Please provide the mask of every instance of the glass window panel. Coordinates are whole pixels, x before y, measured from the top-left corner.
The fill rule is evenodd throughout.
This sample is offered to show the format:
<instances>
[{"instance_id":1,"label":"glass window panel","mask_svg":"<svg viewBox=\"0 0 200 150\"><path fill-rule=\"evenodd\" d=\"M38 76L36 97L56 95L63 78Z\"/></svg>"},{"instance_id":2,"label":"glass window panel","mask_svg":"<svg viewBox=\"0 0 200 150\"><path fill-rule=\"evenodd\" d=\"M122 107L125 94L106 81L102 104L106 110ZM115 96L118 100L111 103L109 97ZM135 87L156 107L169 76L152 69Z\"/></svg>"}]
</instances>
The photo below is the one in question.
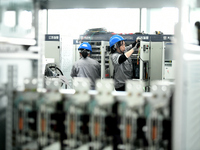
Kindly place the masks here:
<instances>
[{"instance_id":1,"label":"glass window panel","mask_svg":"<svg viewBox=\"0 0 200 150\"><path fill-rule=\"evenodd\" d=\"M134 33L139 31L139 9L126 9L109 8L105 9L78 9L56 10L49 10L48 25L48 32L49 34L54 33L65 34L70 35L76 38L80 36L79 35L84 33L87 29L94 28L106 28L108 32L109 31L115 32L118 33Z\"/></svg>"},{"instance_id":2,"label":"glass window panel","mask_svg":"<svg viewBox=\"0 0 200 150\"><path fill-rule=\"evenodd\" d=\"M175 25L178 21L178 9L173 7L169 8L161 8L149 9L143 8L142 11L142 24L141 28L145 33L154 34L155 34L155 31L160 31L164 33L162 34L174 34L174 27Z\"/></svg>"},{"instance_id":3,"label":"glass window panel","mask_svg":"<svg viewBox=\"0 0 200 150\"><path fill-rule=\"evenodd\" d=\"M32 25L32 15L31 11L21 11L19 17L19 24L22 28L27 29L31 29Z\"/></svg>"},{"instance_id":4,"label":"glass window panel","mask_svg":"<svg viewBox=\"0 0 200 150\"><path fill-rule=\"evenodd\" d=\"M14 27L16 23L16 12L14 11L6 11L4 14L4 24L9 27Z\"/></svg>"}]
</instances>

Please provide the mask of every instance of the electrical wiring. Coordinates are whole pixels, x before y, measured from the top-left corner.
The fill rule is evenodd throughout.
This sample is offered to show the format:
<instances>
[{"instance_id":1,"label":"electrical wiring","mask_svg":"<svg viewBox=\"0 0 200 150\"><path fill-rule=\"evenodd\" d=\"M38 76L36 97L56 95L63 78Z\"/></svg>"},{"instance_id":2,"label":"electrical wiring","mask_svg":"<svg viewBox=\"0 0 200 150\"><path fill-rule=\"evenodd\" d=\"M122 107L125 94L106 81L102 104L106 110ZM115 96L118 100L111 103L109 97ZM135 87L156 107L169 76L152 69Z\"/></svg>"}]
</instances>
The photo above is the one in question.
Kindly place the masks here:
<instances>
[{"instance_id":1,"label":"electrical wiring","mask_svg":"<svg viewBox=\"0 0 200 150\"><path fill-rule=\"evenodd\" d=\"M104 32L106 31L92 31L95 33L92 33L91 37L90 35L90 42L91 40L93 35L97 33ZM80 42L82 42L83 38L84 40L86 36L87 38L88 34L86 34L81 40Z\"/></svg>"},{"instance_id":2,"label":"electrical wiring","mask_svg":"<svg viewBox=\"0 0 200 150\"><path fill-rule=\"evenodd\" d=\"M97 33L104 32L106 31L94 31L94 32L90 37L90 42L91 40L93 35Z\"/></svg>"},{"instance_id":3,"label":"electrical wiring","mask_svg":"<svg viewBox=\"0 0 200 150\"><path fill-rule=\"evenodd\" d=\"M138 52L137 61L137 65L139 65L139 59L138 58L142 59L140 57L140 49L142 48L139 48Z\"/></svg>"},{"instance_id":4,"label":"electrical wiring","mask_svg":"<svg viewBox=\"0 0 200 150\"><path fill-rule=\"evenodd\" d=\"M82 42L82 40L89 34L86 34L81 40L80 42Z\"/></svg>"},{"instance_id":5,"label":"electrical wiring","mask_svg":"<svg viewBox=\"0 0 200 150\"><path fill-rule=\"evenodd\" d=\"M144 62L146 62L142 59L141 59L140 55L139 57L138 55L137 60L138 58ZM139 62L138 63L139 65Z\"/></svg>"}]
</instances>

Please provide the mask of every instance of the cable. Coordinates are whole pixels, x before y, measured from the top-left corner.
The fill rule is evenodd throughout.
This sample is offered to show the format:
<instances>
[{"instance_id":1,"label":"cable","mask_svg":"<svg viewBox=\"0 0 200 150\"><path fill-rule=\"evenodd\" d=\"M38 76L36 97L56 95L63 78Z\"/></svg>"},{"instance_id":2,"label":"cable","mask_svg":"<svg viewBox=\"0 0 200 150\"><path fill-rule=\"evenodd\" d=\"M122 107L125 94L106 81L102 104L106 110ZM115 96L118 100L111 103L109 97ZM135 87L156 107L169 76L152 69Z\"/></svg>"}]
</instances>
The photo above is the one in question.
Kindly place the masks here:
<instances>
[{"instance_id":1,"label":"cable","mask_svg":"<svg viewBox=\"0 0 200 150\"><path fill-rule=\"evenodd\" d=\"M92 37L95 33L106 32L104 31L97 31L93 33L90 37L90 42L92 38Z\"/></svg>"},{"instance_id":2,"label":"cable","mask_svg":"<svg viewBox=\"0 0 200 150\"><path fill-rule=\"evenodd\" d=\"M138 54L139 57L137 57L137 65L139 65L139 61L138 58L140 57L140 51L141 47L140 49L139 47Z\"/></svg>"},{"instance_id":3,"label":"cable","mask_svg":"<svg viewBox=\"0 0 200 150\"><path fill-rule=\"evenodd\" d=\"M141 59L140 55L138 58L144 62L146 62L142 59Z\"/></svg>"},{"instance_id":4,"label":"cable","mask_svg":"<svg viewBox=\"0 0 200 150\"><path fill-rule=\"evenodd\" d=\"M82 40L89 34L86 34L81 40L80 42L82 42Z\"/></svg>"},{"instance_id":5,"label":"cable","mask_svg":"<svg viewBox=\"0 0 200 150\"><path fill-rule=\"evenodd\" d=\"M54 70L56 73L60 73L63 77L63 73L62 72L58 67L54 66L50 66L49 68L53 71L52 69L54 68ZM59 76L59 74L55 74L58 76ZM59 72L57 72L58 69Z\"/></svg>"},{"instance_id":6,"label":"cable","mask_svg":"<svg viewBox=\"0 0 200 150\"><path fill-rule=\"evenodd\" d=\"M46 74L47 77L52 77L52 76L57 77L61 75L63 76L63 73L62 72L58 67L54 66L50 66L46 68L49 69L50 69L51 73L51 74ZM61 88L63 85L63 83L61 83ZM49 76L47 75L51 75Z\"/></svg>"},{"instance_id":7,"label":"cable","mask_svg":"<svg viewBox=\"0 0 200 150\"><path fill-rule=\"evenodd\" d=\"M92 38L92 37L95 33L106 32L104 31L94 31L94 32L90 37L90 42ZM85 37L87 37L88 34L86 34L81 40L80 42L82 42Z\"/></svg>"}]
</instances>

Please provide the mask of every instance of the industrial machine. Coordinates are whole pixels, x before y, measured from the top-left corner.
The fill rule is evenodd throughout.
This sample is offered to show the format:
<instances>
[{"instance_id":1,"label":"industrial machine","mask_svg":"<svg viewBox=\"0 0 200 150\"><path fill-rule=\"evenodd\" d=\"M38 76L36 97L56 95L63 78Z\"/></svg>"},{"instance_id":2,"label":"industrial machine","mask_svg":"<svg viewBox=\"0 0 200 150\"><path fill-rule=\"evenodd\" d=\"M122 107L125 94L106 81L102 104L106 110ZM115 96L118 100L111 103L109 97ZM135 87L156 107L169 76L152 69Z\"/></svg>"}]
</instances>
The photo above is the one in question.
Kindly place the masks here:
<instances>
[{"instance_id":1,"label":"industrial machine","mask_svg":"<svg viewBox=\"0 0 200 150\"><path fill-rule=\"evenodd\" d=\"M175 77L174 73L175 65L175 60L173 54L173 50L174 50L172 42L159 41L158 39L153 40L153 37L150 42L142 41L141 42L141 47L138 54L140 67L139 67L140 72L139 79L144 80L146 84L145 83L145 88L146 86L148 91L150 90L148 89L151 85L151 81L152 82L156 80L168 80L172 82L174 81Z\"/></svg>"},{"instance_id":2,"label":"industrial machine","mask_svg":"<svg viewBox=\"0 0 200 150\"><path fill-rule=\"evenodd\" d=\"M150 91L151 82L155 80L169 80L173 82L175 78L174 73L175 61L173 55L173 35L165 35L161 34L157 35L141 34L124 34L123 36L126 41L126 45L133 43L136 39L138 37L142 39L141 44L139 51L134 52L131 57L133 64L133 79L136 79L144 81L144 86L146 91ZM93 53L91 57L97 60L101 65L101 71L102 73L101 78L113 78L113 67L112 63L110 59L110 49L108 41L113 35L113 33L105 33L107 32L99 33L100 32L90 35L80 35L79 42L88 42L92 45ZM97 47L101 48L99 51Z\"/></svg>"},{"instance_id":3,"label":"industrial machine","mask_svg":"<svg viewBox=\"0 0 200 150\"><path fill-rule=\"evenodd\" d=\"M45 57L44 63L45 69L44 67L44 72L45 80L56 80L60 81L61 85L61 88L72 88L71 78L70 74L71 72L71 68L73 63L72 50L73 42L71 38L63 35L57 34L46 34L45 37L45 46L44 59ZM54 74L50 75L52 71L52 73Z\"/></svg>"},{"instance_id":4,"label":"industrial machine","mask_svg":"<svg viewBox=\"0 0 200 150\"><path fill-rule=\"evenodd\" d=\"M74 85L74 90L69 91L69 89L59 89L58 83L56 81L46 82L46 88L35 91L38 83L36 79L25 79L25 90L21 91L16 91L14 95L13 115L13 145L16 150L30 149L31 150L37 149L41 150L50 148L54 145L54 150L73 149L77 150L86 149L100 150L117 149L143 149L148 148L155 149L162 148L168 150L171 146L171 104L172 91L173 86L168 82L164 83L159 81L153 83L152 91L146 93L143 88L143 82L131 80L127 82L127 89L126 93L113 91L113 87L114 83L112 79L99 79L96 84L96 91L89 90L89 80L84 78L76 78L73 83Z\"/></svg>"},{"instance_id":5,"label":"industrial machine","mask_svg":"<svg viewBox=\"0 0 200 150\"><path fill-rule=\"evenodd\" d=\"M164 46L164 57L165 55L164 68L165 68L164 71L163 79L165 80L174 81L175 77L175 70L176 62L174 54L174 51L172 50L176 49L174 47L174 43L170 42L166 42Z\"/></svg>"},{"instance_id":6,"label":"industrial machine","mask_svg":"<svg viewBox=\"0 0 200 150\"><path fill-rule=\"evenodd\" d=\"M4 123L1 124L0 132L2 133L1 135L4 140L1 140L1 144L0 148L3 149L8 148L13 149L14 146L12 144L13 139L12 138L14 133L13 131L14 127L13 125L15 122L13 118L16 118L12 115L14 114L13 99L14 101L13 95L15 94L13 94L16 89L21 90L25 89L24 80L26 78L36 78L38 74L38 61L39 57L38 54L29 51L27 52L22 46L11 44L2 44L1 48L5 48L4 52L1 51L0 60L1 64L0 69L1 67L1 88L3 88L5 93L4 92L3 100L1 97L1 102L0 102L2 106L1 109L2 115L3 117L1 118ZM19 131L20 135L15 137L18 141L16 142L22 143L29 139L24 138L26 133L27 137L30 135L27 135L27 130L23 130L23 132ZM10 51L12 52L7 51L11 48L14 50L15 49L18 51ZM21 113L20 111L20 115L27 115L27 113ZM19 109L20 109L24 106L19 105ZM35 89L37 88L38 84L35 84ZM25 107L28 109L30 108ZM15 133L18 132L17 130Z\"/></svg>"},{"instance_id":7,"label":"industrial machine","mask_svg":"<svg viewBox=\"0 0 200 150\"><path fill-rule=\"evenodd\" d=\"M74 89L60 89L60 83L56 80L44 80L43 59L43 41L40 34L43 30L38 28L41 22L40 17L45 15L39 15L40 9L47 9L47 1L50 7L59 2L44 0L3 0L0 4L1 9L0 14L0 65L0 150L75 150L109 150L113 149L128 150L139 150L143 149L158 150L200 149L200 130L199 121L200 107L199 98L200 82L199 78L200 72L200 48L192 42L192 33L187 26L190 20L185 13L191 14L189 11L193 10L196 5L192 5L186 1L180 1L178 8L181 9L186 6L192 8L185 11L180 11L179 16L181 19L176 26L176 43L174 44L172 35L162 35L132 34L122 35L126 40L127 45L132 43L139 35L142 39L140 51L136 52L132 55L134 70L134 80L128 80L126 84L126 92L118 92L113 90L112 70L112 66L109 55L109 47L108 42L113 33L109 33L105 30L97 31L102 34L93 33L97 30L88 30L85 35L81 35L78 42L88 41L94 46L95 58L101 63L102 71L101 80L96 81L96 90L89 90L89 82L85 79L75 79L73 85ZM57 51L55 56L47 56L49 63L58 63L57 58L61 60L61 64L56 64L52 65L54 69L60 68L68 80L72 62L78 58L76 54L72 61L73 51L72 39L63 36L59 42L61 46L55 48L61 50L61 58ZM5 17L9 14L13 14L16 22L10 21L11 17ZM55 70L51 70L50 74L54 76L58 76ZM175 74L174 69L177 62L179 70ZM179 57L175 59L173 55L175 49ZM176 75L176 86L171 82L167 82L174 80ZM112 79L104 79L108 77Z\"/></svg>"},{"instance_id":8,"label":"industrial machine","mask_svg":"<svg viewBox=\"0 0 200 150\"><path fill-rule=\"evenodd\" d=\"M58 34L46 34L45 37L45 52L44 54L46 63L55 63L58 67L59 69L61 66L61 52L60 48L61 46L60 39L60 35Z\"/></svg>"},{"instance_id":9,"label":"industrial machine","mask_svg":"<svg viewBox=\"0 0 200 150\"><path fill-rule=\"evenodd\" d=\"M163 73L164 67L164 43L162 40L161 42L157 41L145 42L147 41L141 41L141 47L139 50L139 55L140 73L140 79L144 80L146 84L145 85L145 86L147 89L148 92L150 90L148 89L151 85L151 82L155 80L161 80L163 79L164 71Z\"/></svg>"}]
</instances>

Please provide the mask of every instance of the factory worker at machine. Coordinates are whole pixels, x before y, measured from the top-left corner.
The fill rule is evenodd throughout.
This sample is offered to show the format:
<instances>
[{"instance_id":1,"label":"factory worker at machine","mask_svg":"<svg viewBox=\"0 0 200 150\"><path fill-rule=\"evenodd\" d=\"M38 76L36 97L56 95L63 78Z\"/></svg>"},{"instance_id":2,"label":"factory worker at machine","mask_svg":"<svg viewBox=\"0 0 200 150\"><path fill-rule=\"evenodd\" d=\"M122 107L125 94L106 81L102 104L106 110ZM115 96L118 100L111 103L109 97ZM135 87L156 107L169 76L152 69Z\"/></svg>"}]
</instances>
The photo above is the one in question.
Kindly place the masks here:
<instances>
[{"instance_id":1,"label":"factory worker at machine","mask_svg":"<svg viewBox=\"0 0 200 150\"><path fill-rule=\"evenodd\" d=\"M98 61L94 60L95 59L90 58L91 52L92 54L92 49L90 44L86 42L83 42L79 47L78 49L80 53L81 58L77 61L75 63L72 68L71 73L71 77L82 77L89 78L90 80L91 86L91 90L94 90L95 88L95 81L101 77L101 67Z\"/></svg>"},{"instance_id":2,"label":"factory worker at machine","mask_svg":"<svg viewBox=\"0 0 200 150\"><path fill-rule=\"evenodd\" d=\"M132 55L132 53L140 47L140 39L137 39L134 43L129 45L130 46L125 47L125 40L122 36L116 35L115 35L110 38L109 42L111 50L111 58L114 68L114 73L113 73L115 84L115 90L118 91L125 91L125 84L126 80L134 78L133 77L133 71L132 60L130 56Z\"/></svg>"}]
</instances>

